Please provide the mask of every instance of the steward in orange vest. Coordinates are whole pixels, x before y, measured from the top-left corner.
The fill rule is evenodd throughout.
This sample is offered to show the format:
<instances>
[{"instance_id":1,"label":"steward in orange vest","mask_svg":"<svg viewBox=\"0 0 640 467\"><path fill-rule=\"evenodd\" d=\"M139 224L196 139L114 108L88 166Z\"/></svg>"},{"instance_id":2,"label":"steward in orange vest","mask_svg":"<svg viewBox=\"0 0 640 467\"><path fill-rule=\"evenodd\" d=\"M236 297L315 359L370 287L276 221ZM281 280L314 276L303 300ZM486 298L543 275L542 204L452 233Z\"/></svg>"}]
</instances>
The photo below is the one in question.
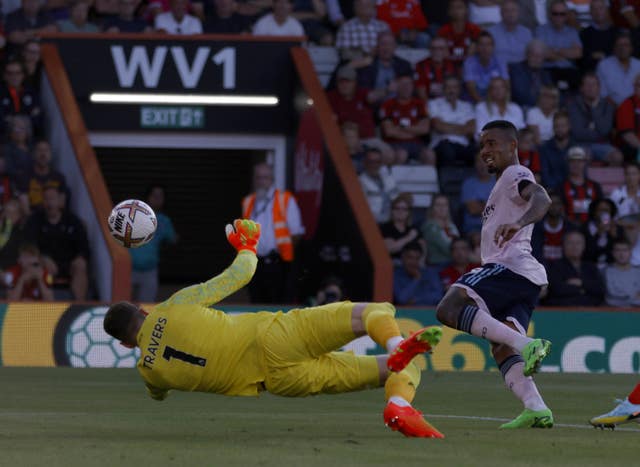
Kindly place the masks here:
<instances>
[{"instance_id":1,"label":"steward in orange vest","mask_svg":"<svg viewBox=\"0 0 640 467\"><path fill-rule=\"evenodd\" d=\"M281 259L286 262L291 262L294 258L294 251L293 244L290 232L287 226L287 209L289 202L293 195L288 191L281 191L276 189L274 194L272 215L274 227L276 242ZM254 208L256 197L255 193L245 197L242 202L243 214L243 218L250 219Z\"/></svg>"}]
</instances>

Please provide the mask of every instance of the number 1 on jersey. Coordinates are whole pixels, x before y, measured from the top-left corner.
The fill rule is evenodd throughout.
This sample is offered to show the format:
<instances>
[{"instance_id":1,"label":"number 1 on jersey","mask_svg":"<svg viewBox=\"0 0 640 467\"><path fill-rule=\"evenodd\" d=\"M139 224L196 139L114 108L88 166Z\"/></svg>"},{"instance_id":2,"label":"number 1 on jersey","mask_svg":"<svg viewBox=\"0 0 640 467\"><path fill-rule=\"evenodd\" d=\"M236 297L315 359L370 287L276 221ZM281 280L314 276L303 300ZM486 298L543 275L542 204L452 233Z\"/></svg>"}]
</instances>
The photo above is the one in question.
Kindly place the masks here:
<instances>
[{"instance_id":1,"label":"number 1 on jersey","mask_svg":"<svg viewBox=\"0 0 640 467\"><path fill-rule=\"evenodd\" d=\"M169 346L165 346L163 353L163 358L169 362L172 358L183 361L190 364L199 366L204 367L206 364L206 359L202 357L191 355L175 349Z\"/></svg>"}]
</instances>

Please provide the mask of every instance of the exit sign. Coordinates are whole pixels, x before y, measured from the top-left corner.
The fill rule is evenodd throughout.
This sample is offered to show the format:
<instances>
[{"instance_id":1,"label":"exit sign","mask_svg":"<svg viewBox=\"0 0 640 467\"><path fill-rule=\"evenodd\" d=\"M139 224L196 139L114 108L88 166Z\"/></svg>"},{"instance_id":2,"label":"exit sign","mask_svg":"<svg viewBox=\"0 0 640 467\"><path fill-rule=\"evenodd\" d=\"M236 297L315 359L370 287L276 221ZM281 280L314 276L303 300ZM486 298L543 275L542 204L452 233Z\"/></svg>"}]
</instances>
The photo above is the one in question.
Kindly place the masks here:
<instances>
[{"instance_id":1,"label":"exit sign","mask_svg":"<svg viewBox=\"0 0 640 467\"><path fill-rule=\"evenodd\" d=\"M145 128L187 129L203 128L205 123L205 113L203 107L188 107L182 106L178 107L160 106L144 106L140 108L140 127Z\"/></svg>"}]
</instances>

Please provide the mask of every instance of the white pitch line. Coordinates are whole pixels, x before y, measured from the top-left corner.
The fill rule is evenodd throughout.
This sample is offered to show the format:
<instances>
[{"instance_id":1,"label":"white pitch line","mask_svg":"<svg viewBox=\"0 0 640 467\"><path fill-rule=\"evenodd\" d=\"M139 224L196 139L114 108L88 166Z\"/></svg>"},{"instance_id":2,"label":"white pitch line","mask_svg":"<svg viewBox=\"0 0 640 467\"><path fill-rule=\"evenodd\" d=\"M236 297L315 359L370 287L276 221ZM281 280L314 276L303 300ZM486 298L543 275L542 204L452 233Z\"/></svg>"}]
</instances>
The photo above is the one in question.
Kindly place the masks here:
<instances>
[{"instance_id":1,"label":"white pitch line","mask_svg":"<svg viewBox=\"0 0 640 467\"><path fill-rule=\"evenodd\" d=\"M506 422L512 419L503 418L479 416L450 415L444 414L424 414L426 418L462 419L473 420L485 421ZM570 424L554 423L554 427L568 428L587 429L595 429L594 427L585 423L584 425L576 424ZM616 427L615 430L619 431L640 432L640 429L626 428Z\"/></svg>"}]
</instances>

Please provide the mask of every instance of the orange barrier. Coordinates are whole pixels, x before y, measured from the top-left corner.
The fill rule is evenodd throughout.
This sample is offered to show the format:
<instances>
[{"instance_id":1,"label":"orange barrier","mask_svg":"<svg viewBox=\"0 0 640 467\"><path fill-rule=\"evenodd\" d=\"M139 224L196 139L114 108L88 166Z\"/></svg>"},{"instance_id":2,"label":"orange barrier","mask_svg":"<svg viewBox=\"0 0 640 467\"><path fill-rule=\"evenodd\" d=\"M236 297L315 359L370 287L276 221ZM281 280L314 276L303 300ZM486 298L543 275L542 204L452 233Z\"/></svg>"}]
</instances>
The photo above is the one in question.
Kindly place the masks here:
<instances>
[{"instance_id":1,"label":"orange barrier","mask_svg":"<svg viewBox=\"0 0 640 467\"><path fill-rule=\"evenodd\" d=\"M81 170L98 219L107 219L113 205L94 151L90 143L86 127L73 93L65 68L55 45L49 44L42 44L42 60L44 68L61 112L77 160ZM111 241L106 222L99 222L113 265L112 290L112 301L130 299L131 293L130 277L131 273L131 262L128 252Z\"/></svg>"},{"instance_id":2,"label":"orange barrier","mask_svg":"<svg viewBox=\"0 0 640 467\"><path fill-rule=\"evenodd\" d=\"M312 100L321 129L324 141L344 191L353 211L356 222L365 242L366 247L373 264L373 301L392 301L393 268L390 256L384 244L383 238L362 190L341 133L335 121L332 110L326 97L323 87L318 79L312 62L306 50L301 47L292 47L291 52L296 69L304 89Z\"/></svg>"}]
</instances>

